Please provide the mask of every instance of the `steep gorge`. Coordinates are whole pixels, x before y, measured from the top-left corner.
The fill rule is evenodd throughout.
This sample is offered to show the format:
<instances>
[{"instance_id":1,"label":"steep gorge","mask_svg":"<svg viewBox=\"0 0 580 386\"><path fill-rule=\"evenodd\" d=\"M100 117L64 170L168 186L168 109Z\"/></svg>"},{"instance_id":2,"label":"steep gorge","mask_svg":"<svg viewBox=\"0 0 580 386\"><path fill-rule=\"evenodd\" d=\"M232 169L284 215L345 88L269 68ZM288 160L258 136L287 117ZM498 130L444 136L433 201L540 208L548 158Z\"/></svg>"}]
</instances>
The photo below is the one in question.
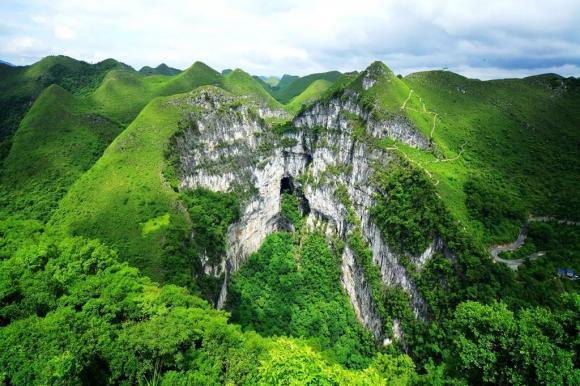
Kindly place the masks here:
<instances>
[{"instance_id":1,"label":"steep gorge","mask_svg":"<svg viewBox=\"0 0 580 386\"><path fill-rule=\"evenodd\" d=\"M243 206L241 219L229 228L227 254L218 262L203 260L205 273L225 279L215 305L222 309L226 298L228 278L239 269L249 255L257 250L268 234L289 228L280 215L281 191L300 192L309 209L305 223L307 228L322 230L329 239L338 238L345 244L342 254L342 283L360 322L380 341L391 335L385 328L385 321L379 312L365 268L349 243L349 234L357 230L348 213L354 212L366 245L372 253L372 262L378 267L383 285L400 287L410 294L413 312L417 318L426 318L425 302L401 261L402 257L389 247L369 215L377 189L371 180L375 167L386 168L395 156L391 151L368 145L370 141L359 138L361 129L365 138L390 138L418 148L427 149L431 143L405 118L396 114L386 118L378 118L359 103L357 94L350 90L313 104L295 117L291 124L274 131L263 119L281 114L277 111L254 106L211 86L194 93L189 101L191 112L185 119L185 129L176 136L175 148L179 155L178 172L181 178L181 189L201 187L218 191L235 191L242 197ZM444 244L439 240L434 240L420 256L411 257L410 261L419 268ZM373 87L372 75L367 70L362 79L366 89ZM393 335L400 337L398 322L393 320Z\"/></svg>"}]
</instances>

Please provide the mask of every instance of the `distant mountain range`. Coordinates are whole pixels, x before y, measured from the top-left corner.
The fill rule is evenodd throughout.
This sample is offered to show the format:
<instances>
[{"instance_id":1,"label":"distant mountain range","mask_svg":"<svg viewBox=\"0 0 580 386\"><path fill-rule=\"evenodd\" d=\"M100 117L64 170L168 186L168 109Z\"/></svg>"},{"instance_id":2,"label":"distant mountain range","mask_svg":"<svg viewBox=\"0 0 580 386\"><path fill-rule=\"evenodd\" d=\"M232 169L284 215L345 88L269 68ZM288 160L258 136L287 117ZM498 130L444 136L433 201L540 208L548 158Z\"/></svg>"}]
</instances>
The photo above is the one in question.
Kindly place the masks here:
<instances>
[{"instance_id":1,"label":"distant mountain range","mask_svg":"<svg viewBox=\"0 0 580 386\"><path fill-rule=\"evenodd\" d=\"M139 72L145 75L174 75L178 74L182 71L180 70L169 66L164 63L161 63L161 64L154 68L153 68L149 66L145 66L140 69Z\"/></svg>"}]
</instances>

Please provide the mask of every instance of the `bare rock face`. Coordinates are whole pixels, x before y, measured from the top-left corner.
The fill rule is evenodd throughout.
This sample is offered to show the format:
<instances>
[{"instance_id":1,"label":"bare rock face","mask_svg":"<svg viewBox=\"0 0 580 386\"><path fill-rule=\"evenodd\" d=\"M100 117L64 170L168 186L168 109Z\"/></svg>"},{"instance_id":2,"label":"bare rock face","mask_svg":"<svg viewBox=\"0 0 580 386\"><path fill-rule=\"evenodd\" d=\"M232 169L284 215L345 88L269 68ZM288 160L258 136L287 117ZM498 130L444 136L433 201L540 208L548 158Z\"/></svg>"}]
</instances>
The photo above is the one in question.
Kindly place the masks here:
<instances>
[{"instance_id":1,"label":"bare rock face","mask_svg":"<svg viewBox=\"0 0 580 386\"><path fill-rule=\"evenodd\" d=\"M371 288L365 277L364 272L355 259L351 249L347 246L343 253L341 266L342 274L341 281L350 299L357 318L368 330L372 332L376 339L379 340L383 338L383 322L378 314L376 310L376 306L373 301Z\"/></svg>"},{"instance_id":2,"label":"bare rock face","mask_svg":"<svg viewBox=\"0 0 580 386\"><path fill-rule=\"evenodd\" d=\"M216 275L226 274L216 307L221 308L226 298L228 276L238 270L248 256L259 248L267 235L282 228L280 218L281 184L288 183L300 189L310 208L306 224L310 227L324 230L328 236L342 239L346 244L342 257L342 283L360 322L380 341L385 337L384 324L377 312L368 282L348 243L347 236L354 226L347 221L349 211L337 194L337 188L345 189L357 217L366 242L372 252L373 262L379 267L383 282L389 286L399 286L410 294L415 315L420 318L425 317L425 304L397 254L390 250L369 215L376 192L371 180L375 164L387 165L393 157L388 151L371 148L362 141L355 140L353 133L352 116L365 123L368 136L380 138L388 136L419 148L426 148L430 143L404 119L399 117L378 122L358 104L355 93L315 104L293 120L294 130L282 135L276 135L268 129L261 117L269 114L263 106L259 109L240 103L233 97L209 88L192 96L190 101L195 117L177 139L176 146L180 159L181 188L203 187L219 191L238 191L247 193L241 219L229 228L227 254L217 267L207 267L206 271ZM410 259L420 268L441 246L442 242L434 240L425 253ZM401 333L397 327L395 334Z\"/></svg>"}]
</instances>

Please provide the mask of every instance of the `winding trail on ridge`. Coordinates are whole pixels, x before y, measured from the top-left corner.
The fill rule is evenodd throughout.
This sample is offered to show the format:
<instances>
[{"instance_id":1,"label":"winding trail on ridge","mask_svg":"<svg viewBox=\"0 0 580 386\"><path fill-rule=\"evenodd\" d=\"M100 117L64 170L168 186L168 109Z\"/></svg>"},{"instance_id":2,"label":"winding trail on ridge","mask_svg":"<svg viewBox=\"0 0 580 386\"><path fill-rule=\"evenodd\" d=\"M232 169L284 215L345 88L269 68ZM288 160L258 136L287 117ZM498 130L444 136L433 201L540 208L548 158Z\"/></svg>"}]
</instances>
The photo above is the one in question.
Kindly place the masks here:
<instances>
[{"instance_id":1,"label":"winding trail on ridge","mask_svg":"<svg viewBox=\"0 0 580 386\"><path fill-rule=\"evenodd\" d=\"M431 129L430 135L430 139L433 139L433 136L435 131L438 114L437 112L427 110L426 106L421 97L418 97L424 113L426 113L433 116L432 128ZM422 112L413 108L407 107L407 103L409 102L414 91L413 89L410 89L409 93L403 104L400 106L400 110L403 111L407 109L413 111L418 112Z\"/></svg>"},{"instance_id":2,"label":"winding trail on ridge","mask_svg":"<svg viewBox=\"0 0 580 386\"><path fill-rule=\"evenodd\" d=\"M528 226L530 222L545 222L554 221L560 224L573 225L580 225L580 222L577 222L565 220L559 220L553 217L543 216L545 217L535 217L531 216L522 227L516 240L512 243L496 245L490 249L490 253L494 261L505 264L513 270L517 270L519 266L527 260L532 261L546 254L546 251L539 251L519 259L504 259L498 256L502 252L509 252L514 251L521 247L525 242L527 235Z\"/></svg>"}]
</instances>

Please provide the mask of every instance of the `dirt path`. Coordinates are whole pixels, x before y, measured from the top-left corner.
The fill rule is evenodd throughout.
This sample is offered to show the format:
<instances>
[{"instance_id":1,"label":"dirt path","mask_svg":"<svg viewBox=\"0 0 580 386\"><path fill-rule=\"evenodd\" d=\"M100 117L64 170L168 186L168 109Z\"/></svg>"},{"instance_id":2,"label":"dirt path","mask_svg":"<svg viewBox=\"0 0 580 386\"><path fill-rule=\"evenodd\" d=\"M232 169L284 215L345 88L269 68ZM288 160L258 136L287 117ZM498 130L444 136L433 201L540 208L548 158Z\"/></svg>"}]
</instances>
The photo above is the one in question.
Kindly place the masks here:
<instances>
[{"instance_id":1,"label":"dirt path","mask_svg":"<svg viewBox=\"0 0 580 386\"><path fill-rule=\"evenodd\" d=\"M404 102L400 108L401 110L405 110L406 106L406 105L410 99L412 95L413 91L411 88L409 94Z\"/></svg>"},{"instance_id":2,"label":"dirt path","mask_svg":"<svg viewBox=\"0 0 580 386\"><path fill-rule=\"evenodd\" d=\"M427 114L432 115L433 118L431 131L430 133L430 137L432 140L436 127L436 126L438 115L436 112L427 110L426 106L421 97L418 97L423 110L422 112ZM409 93L403 104L399 107L403 111L406 109L420 113L421 111L415 109L410 107L407 107L407 104L410 100L414 91L415 90L410 89Z\"/></svg>"}]
</instances>

